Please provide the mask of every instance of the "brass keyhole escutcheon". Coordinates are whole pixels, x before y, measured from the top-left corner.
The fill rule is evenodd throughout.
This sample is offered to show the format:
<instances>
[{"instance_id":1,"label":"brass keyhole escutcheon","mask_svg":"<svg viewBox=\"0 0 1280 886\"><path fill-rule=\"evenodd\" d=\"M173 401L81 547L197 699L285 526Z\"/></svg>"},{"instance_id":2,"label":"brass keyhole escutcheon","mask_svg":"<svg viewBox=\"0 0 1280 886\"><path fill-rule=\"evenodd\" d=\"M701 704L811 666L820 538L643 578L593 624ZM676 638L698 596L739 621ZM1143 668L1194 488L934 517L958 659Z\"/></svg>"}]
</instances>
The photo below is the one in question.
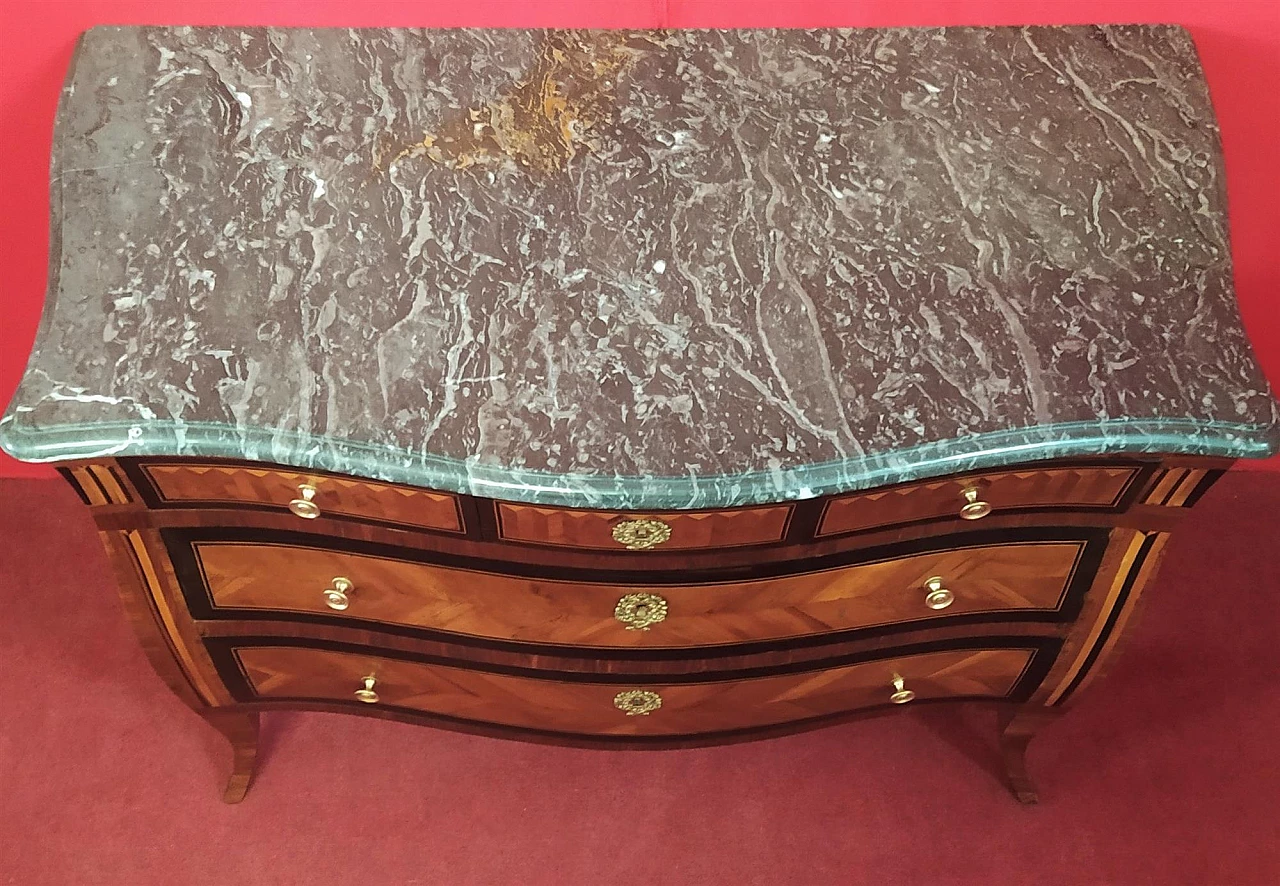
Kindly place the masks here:
<instances>
[{"instance_id":1,"label":"brass keyhole escutcheon","mask_svg":"<svg viewBox=\"0 0 1280 886\"><path fill-rule=\"evenodd\" d=\"M656 692L648 690L626 690L617 694L614 698L614 706L629 716L646 716L662 706L661 696Z\"/></svg>"},{"instance_id":2,"label":"brass keyhole escutcheon","mask_svg":"<svg viewBox=\"0 0 1280 886\"><path fill-rule=\"evenodd\" d=\"M665 599L655 594L644 592L638 592L625 595L619 599L614 611L614 618L625 626L627 630L648 630L652 626L665 620L668 610L668 604Z\"/></svg>"},{"instance_id":3,"label":"brass keyhole escutcheon","mask_svg":"<svg viewBox=\"0 0 1280 886\"><path fill-rule=\"evenodd\" d=\"M624 520L613 527L612 538L630 550L648 550L665 542L671 537L672 528L661 520L650 518Z\"/></svg>"}]
</instances>

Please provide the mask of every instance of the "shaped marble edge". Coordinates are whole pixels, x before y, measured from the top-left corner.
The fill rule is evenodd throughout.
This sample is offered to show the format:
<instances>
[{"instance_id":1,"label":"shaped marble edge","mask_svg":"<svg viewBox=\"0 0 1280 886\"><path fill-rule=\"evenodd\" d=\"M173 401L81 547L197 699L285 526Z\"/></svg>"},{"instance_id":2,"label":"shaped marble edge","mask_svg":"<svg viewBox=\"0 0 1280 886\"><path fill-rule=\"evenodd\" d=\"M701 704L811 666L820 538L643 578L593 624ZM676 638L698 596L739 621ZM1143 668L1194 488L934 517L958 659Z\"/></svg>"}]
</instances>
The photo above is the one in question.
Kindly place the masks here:
<instances>
[{"instance_id":1,"label":"shaped marble edge","mask_svg":"<svg viewBox=\"0 0 1280 886\"><path fill-rule=\"evenodd\" d=\"M47 462L114 457L192 457L255 461L350 475L438 490L531 504L637 510L728 507L811 498L951 474L1044 460L1124 454L1192 455L1231 458L1265 458L1280 452L1280 427L1168 420L1142 420L1046 425L934 442L901 450L775 471L716 476L654 477L614 477L529 470L417 454L345 440L225 425L203 425L150 422L146 425L105 423L37 431L23 430L7 415L0 423L0 448L22 461Z\"/></svg>"}]
</instances>

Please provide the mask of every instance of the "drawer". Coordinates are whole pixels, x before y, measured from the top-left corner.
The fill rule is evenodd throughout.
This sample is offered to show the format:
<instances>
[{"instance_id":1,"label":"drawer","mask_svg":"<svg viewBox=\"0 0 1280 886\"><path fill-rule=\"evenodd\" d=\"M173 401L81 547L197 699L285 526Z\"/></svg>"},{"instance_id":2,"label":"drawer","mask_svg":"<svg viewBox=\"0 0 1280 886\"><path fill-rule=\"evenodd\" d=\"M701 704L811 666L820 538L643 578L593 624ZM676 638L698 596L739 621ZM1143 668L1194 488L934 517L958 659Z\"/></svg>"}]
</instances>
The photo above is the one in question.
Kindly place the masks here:
<instances>
[{"instance_id":1,"label":"drawer","mask_svg":"<svg viewBox=\"0 0 1280 886\"><path fill-rule=\"evenodd\" d=\"M251 695L247 699L311 700L414 710L468 721L585 735L692 735L775 725L872 707L934 699L1003 699L1011 696L1036 653L1031 649L986 648L919 653L825 669L729 681L654 685L574 682L492 673L353 652L295 646L236 646L231 653Z\"/></svg>"},{"instance_id":2,"label":"drawer","mask_svg":"<svg viewBox=\"0 0 1280 886\"><path fill-rule=\"evenodd\" d=\"M652 512L644 513L580 510L497 502L498 536L509 541L583 549L617 551L680 550L739 547L781 542L785 538L793 509L789 504L718 511Z\"/></svg>"},{"instance_id":3,"label":"drawer","mask_svg":"<svg viewBox=\"0 0 1280 886\"><path fill-rule=\"evenodd\" d=\"M459 533L464 529L457 496L410 487L348 477L283 469L225 465L146 462L136 468L159 506L172 505L211 507L244 506L277 509L294 513L302 524L318 517L342 517Z\"/></svg>"},{"instance_id":4,"label":"drawer","mask_svg":"<svg viewBox=\"0 0 1280 886\"><path fill-rule=\"evenodd\" d=\"M1086 550L1100 555L1102 541L1063 540L980 545L874 560L802 573L744 581L646 585L540 579L449 568L382 555L308 545L176 538L168 533L184 585L205 585L188 591L196 617L259 610L358 620L521 642L607 647L687 647L756 641L973 615L1012 614L1054 620L1070 602L1077 606L1091 575Z\"/></svg>"},{"instance_id":5,"label":"drawer","mask_svg":"<svg viewBox=\"0 0 1280 886\"><path fill-rule=\"evenodd\" d=\"M1083 466L1009 470L911 483L833 498L827 503L819 523L818 536L839 535L903 524L944 519L956 520L980 520L989 514L1019 509L1120 509L1143 468L1139 466Z\"/></svg>"}]
</instances>

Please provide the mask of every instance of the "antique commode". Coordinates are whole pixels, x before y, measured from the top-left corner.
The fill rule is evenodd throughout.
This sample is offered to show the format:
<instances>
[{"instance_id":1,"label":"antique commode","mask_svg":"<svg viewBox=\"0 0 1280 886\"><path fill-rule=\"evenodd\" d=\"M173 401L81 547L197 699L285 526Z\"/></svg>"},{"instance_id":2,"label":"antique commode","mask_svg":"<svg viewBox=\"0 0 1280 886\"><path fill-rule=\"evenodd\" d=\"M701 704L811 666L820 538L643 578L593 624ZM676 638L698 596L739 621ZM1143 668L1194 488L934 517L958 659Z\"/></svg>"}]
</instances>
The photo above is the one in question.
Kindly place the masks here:
<instances>
[{"instance_id":1,"label":"antique commode","mask_svg":"<svg viewBox=\"0 0 1280 886\"><path fill-rule=\"evenodd\" d=\"M28 370L0 427L7 452L58 467L94 514L134 625L157 672L235 748L227 801L241 800L252 776L259 712L295 708L361 713L498 736L612 748L681 746L753 739L917 704L969 699L997 706L1009 780L1020 800L1035 800L1021 757L1034 730L1075 698L1109 660L1176 522L1236 457L1268 457L1280 441L1276 405L1243 333L1234 299L1217 128L1191 39L1175 26L842 31L476 31L99 28L81 38L59 109L52 164L50 296Z\"/></svg>"}]
</instances>

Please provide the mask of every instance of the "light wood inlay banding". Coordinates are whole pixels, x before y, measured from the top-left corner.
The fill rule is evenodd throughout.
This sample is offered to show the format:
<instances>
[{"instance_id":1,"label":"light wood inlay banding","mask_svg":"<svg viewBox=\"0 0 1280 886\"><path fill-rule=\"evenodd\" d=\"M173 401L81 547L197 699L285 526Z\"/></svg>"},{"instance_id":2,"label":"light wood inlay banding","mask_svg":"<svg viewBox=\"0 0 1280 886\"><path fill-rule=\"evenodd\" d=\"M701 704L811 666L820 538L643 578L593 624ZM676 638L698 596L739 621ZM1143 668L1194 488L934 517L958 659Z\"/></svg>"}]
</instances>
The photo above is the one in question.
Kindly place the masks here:
<instances>
[{"instance_id":1,"label":"light wood inlay banding","mask_svg":"<svg viewBox=\"0 0 1280 886\"><path fill-rule=\"evenodd\" d=\"M209 685L187 646L177 626L173 612L165 597L156 570L144 543L137 532L126 532L126 539L142 572L149 595L161 619L173 649L179 658L184 672L195 690L207 704L215 704L218 696Z\"/></svg>"},{"instance_id":2,"label":"light wood inlay banding","mask_svg":"<svg viewBox=\"0 0 1280 886\"><path fill-rule=\"evenodd\" d=\"M73 467L70 471L80 489L87 498L92 506L100 506L110 503L102 490L87 467Z\"/></svg>"},{"instance_id":3,"label":"light wood inlay banding","mask_svg":"<svg viewBox=\"0 0 1280 886\"><path fill-rule=\"evenodd\" d=\"M1154 487L1145 500L1147 504L1162 505L1186 473L1186 469L1171 468L1163 471Z\"/></svg>"},{"instance_id":4,"label":"light wood inlay banding","mask_svg":"<svg viewBox=\"0 0 1280 886\"><path fill-rule=\"evenodd\" d=\"M108 497L108 503L117 504L128 504L131 498L122 487L109 466L101 465L89 465L88 469L98 481L101 487L106 493Z\"/></svg>"},{"instance_id":5,"label":"light wood inlay banding","mask_svg":"<svg viewBox=\"0 0 1280 886\"><path fill-rule=\"evenodd\" d=\"M1073 687L1066 682L1072 696L1083 690L1104 671L1107 659L1124 636L1127 624L1135 610L1139 599L1146 585L1156 573L1168 535L1167 533L1150 533L1151 543L1141 564L1137 566L1137 573L1122 604L1123 608L1113 614L1113 608L1109 606L1107 617L1098 619L1098 624L1111 623L1087 671Z\"/></svg>"},{"instance_id":6,"label":"light wood inlay banding","mask_svg":"<svg viewBox=\"0 0 1280 886\"><path fill-rule=\"evenodd\" d=\"M1188 498L1194 491L1207 472L1203 470L1189 470L1186 476L1170 496L1166 504L1172 507L1182 507Z\"/></svg>"},{"instance_id":7,"label":"light wood inlay banding","mask_svg":"<svg viewBox=\"0 0 1280 886\"><path fill-rule=\"evenodd\" d=\"M1141 592L1141 586L1154 572L1159 560L1159 553L1167 537L1167 533L1135 533L1126 550L1108 592L1106 601L1090 625L1088 637L1079 650L1075 660L1046 701L1047 706L1057 704L1068 691L1074 692L1090 680L1092 675L1085 675L1080 683L1076 682L1084 667L1092 660L1090 667L1096 670L1097 663L1118 637L1123 623ZM1124 606L1124 612L1116 612L1116 606ZM1142 553L1141 563L1136 561ZM1099 643L1103 644L1102 649L1097 648Z\"/></svg>"}]
</instances>

